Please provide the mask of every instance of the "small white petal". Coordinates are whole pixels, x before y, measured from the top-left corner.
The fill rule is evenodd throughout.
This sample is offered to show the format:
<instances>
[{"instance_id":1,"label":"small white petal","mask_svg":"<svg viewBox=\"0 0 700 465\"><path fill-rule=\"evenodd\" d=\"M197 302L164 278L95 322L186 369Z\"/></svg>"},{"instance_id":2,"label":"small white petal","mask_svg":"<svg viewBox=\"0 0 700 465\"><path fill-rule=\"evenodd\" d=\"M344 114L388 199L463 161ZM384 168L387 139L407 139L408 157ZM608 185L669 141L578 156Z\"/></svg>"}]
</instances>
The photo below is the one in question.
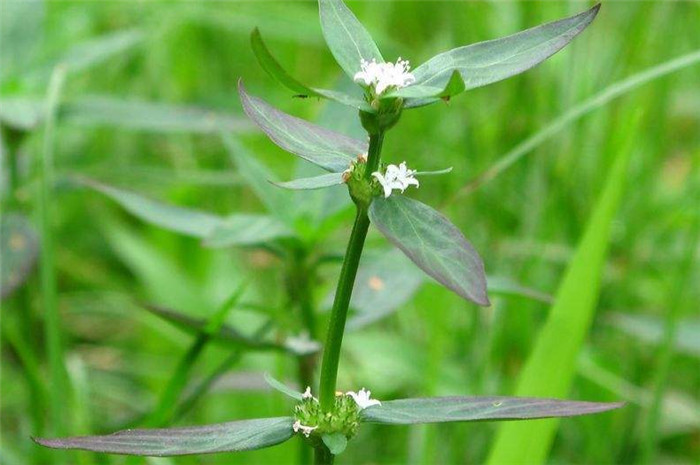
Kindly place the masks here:
<instances>
[{"instance_id":1,"label":"small white petal","mask_svg":"<svg viewBox=\"0 0 700 465\"><path fill-rule=\"evenodd\" d=\"M381 402L379 400L370 398L371 392L363 388L357 393L350 391L345 394L352 397L357 405L361 410L375 405L381 405Z\"/></svg>"}]
</instances>

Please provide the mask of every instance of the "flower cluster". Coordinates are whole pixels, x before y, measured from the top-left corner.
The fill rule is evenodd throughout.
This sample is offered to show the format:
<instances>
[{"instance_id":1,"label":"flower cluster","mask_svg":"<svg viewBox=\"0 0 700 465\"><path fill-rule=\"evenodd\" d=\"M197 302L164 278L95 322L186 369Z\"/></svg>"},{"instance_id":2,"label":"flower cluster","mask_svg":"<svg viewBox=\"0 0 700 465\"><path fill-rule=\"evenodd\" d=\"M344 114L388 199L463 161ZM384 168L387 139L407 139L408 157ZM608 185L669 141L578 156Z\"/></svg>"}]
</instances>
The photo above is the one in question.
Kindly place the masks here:
<instances>
[{"instance_id":1,"label":"flower cluster","mask_svg":"<svg viewBox=\"0 0 700 465\"><path fill-rule=\"evenodd\" d=\"M380 95L388 89L393 89L405 87L415 82L415 78L413 74L409 72L410 67L408 60L403 60L399 57L396 63L379 63L375 60L369 61L365 60L361 60L361 70L354 75L354 81L365 86L373 89L375 95Z\"/></svg>"},{"instance_id":2,"label":"flower cluster","mask_svg":"<svg viewBox=\"0 0 700 465\"><path fill-rule=\"evenodd\" d=\"M384 174L378 171L372 173L372 176L382 185L384 192L384 197L386 198L390 196L393 189L399 189L403 193L411 184L419 188L419 181L414 177L417 171L408 169L405 162L402 162L399 166L391 164L387 166Z\"/></svg>"},{"instance_id":3,"label":"flower cluster","mask_svg":"<svg viewBox=\"0 0 700 465\"><path fill-rule=\"evenodd\" d=\"M360 423L360 411L371 406L381 405L380 401L370 398L371 392L363 388L358 392L337 392L334 408L332 412L323 412L317 398L313 396L308 386L302 395L302 401L295 407L294 414L295 421L292 426L294 432L302 434L309 439L313 433L316 438L322 435L339 432L350 438L356 434Z\"/></svg>"}]
</instances>

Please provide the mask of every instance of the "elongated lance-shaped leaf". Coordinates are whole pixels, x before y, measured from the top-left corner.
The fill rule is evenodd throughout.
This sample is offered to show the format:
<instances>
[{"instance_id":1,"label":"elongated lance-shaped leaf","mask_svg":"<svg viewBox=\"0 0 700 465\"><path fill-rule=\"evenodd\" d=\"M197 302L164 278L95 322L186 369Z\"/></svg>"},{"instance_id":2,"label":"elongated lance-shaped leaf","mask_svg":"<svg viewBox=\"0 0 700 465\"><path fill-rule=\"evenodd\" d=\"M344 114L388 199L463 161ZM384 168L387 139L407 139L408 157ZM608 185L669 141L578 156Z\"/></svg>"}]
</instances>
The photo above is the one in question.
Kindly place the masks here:
<instances>
[{"instance_id":1,"label":"elongated lance-shaped leaf","mask_svg":"<svg viewBox=\"0 0 700 465\"><path fill-rule=\"evenodd\" d=\"M393 195L387 198L377 197L371 204L369 214L371 221L391 242L405 253L413 262L430 276L459 295L482 306L489 306L483 263L477 252L461 233L447 218L427 205L400 195Z\"/></svg>"},{"instance_id":2,"label":"elongated lance-shaped leaf","mask_svg":"<svg viewBox=\"0 0 700 465\"><path fill-rule=\"evenodd\" d=\"M147 222L163 228L190 236L201 238L208 236L212 230L223 222L223 218L211 213L175 206L153 200L134 192L120 189L86 178L79 178L79 182L100 192L114 200L130 213Z\"/></svg>"},{"instance_id":3,"label":"elongated lance-shaped leaf","mask_svg":"<svg viewBox=\"0 0 700 465\"><path fill-rule=\"evenodd\" d=\"M0 269L0 299L8 296L16 289L22 285L30 275L36 264L39 247L39 242L37 233L30 221L24 215L17 213L3 212L0 222L0 250L2 265Z\"/></svg>"},{"instance_id":4,"label":"elongated lance-shaped leaf","mask_svg":"<svg viewBox=\"0 0 700 465\"><path fill-rule=\"evenodd\" d=\"M604 403L535 398L501 397L436 397L434 398L424 398L404 399L384 402L380 405L369 407L362 411L362 419L367 422L387 424L407 424L495 420L519 420L556 417L565 417L597 413L621 407L624 403Z\"/></svg>"},{"instance_id":5,"label":"elongated lance-shaped leaf","mask_svg":"<svg viewBox=\"0 0 700 465\"><path fill-rule=\"evenodd\" d=\"M234 214L223 220L218 226L214 227L204 239L203 244L208 247L218 248L239 245L254 245L268 242L293 235L293 231L284 223L271 216L255 214Z\"/></svg>"},{"instance_id":6,"label":"elongated lance-shaped leaf","mask_svg":"<svg viewBox=\"0 0 700 465\"><path fill-rule=\"evenodd\" d=\"M243 107L247 115L280 147L330 172L341 172L347 169L354 158L367 151L367 144L330 130L322 128L303 120L281 112L260 99L249 95L240 80L238 88Z\"/></svg>"},{"instance_id":7,"label":"elongated lance-shaped leaf","mask_svg":"<svg viewBox=\"0 0 700 465\"><path fill-rule=\"evenodd\" d=\"M205 133L218 132L222 130L237 132L249 132L255 127L241 115L234 115L197 107L132 100L125 100L104 96L91 96L60 103L58 110L58 117L61 122L72 125L92 127L99 126L119 127L140 131L165 133L178 132ZM18 97L0 99L0 120L11 126L21 129L30 129L37 126L44 118L43 101Z\"/></svg>"},{"instance_id":8,"label":"elongated lance-shaped leaf","mask_svg":"<svg viewBox=\"0 0 700 465\"><path fill-rule=\"evenodd\" d=\"M384 62L382 56L377 46L369 33L345 4L342 0L319 0L319 6L320 20L323 34L331 52L340 66L351 79L360 69L362 60Z\"/></svg>"},{"instance_id":9,"label":"elongated lance-shaped leaf","mask_svg":"<svg viewBox=\"0 0 700 465\"><path fill-rule=\"evenodd\" d=\"M60 438L53 439L41 438L33 439L39 444L47 447L59 449L75 449L117 454L148 456L172 456L253 450L272 446L283 442L291 438L293 434L291 417L269 418L237 421L196 427L185 427L161 429L137 429L120 431L109 435Z\"/></svg>"},{"instance_id":10,"label":"elongated lance-shaped leaf","mask_svg":"<svg viewBox=\"0 0 700 465\"><path fill-rule=\"evenodd\" d=\"M589 10L574 16L532 28L510 36L457 48L437 55L414 70L415 84L439 87L445 86L454 70L459 70L467 90L502 80L527 70L548 58L565 46L592 22L599 10L600 3Z\"/></svg>"},{"instance_id":11,"label":"elongated lance-shaped leaf","mask_svg":"<svg viewBox=\"0 0 700 465\"><path fill-rule=\"evenodd\" d=\"M251 42L254 53L261 67L272 77L286 87L296 93L298 97L306 97L310 96L329 99L345 105L370 112L376 111L362 98L353 96L343 92L309 87L300 82L290 75L279 63L270 52L264 42L257 27L251 34Z\"/></svg>"},{"instance_id":12,"label":"elongated lance-shaped leaf","mask_svg":"<svg viewBox=\"0 0 700 465\"><path fill-rule=\"evenodd\" d=\"M322 95L317 93L311 88L301 83L289 74L272 55L262 39L259 29L255 28L251 34L251 46L255 56L259 64L267 73L281 84L301 96L315 96L322 97Z\"/></svg>"},{"instance_id":13,"label":"elongated lance-shaped leaf","mask_svg":"<svg viewBox=\"0 0 700 465\"><path fill-rule=\"evenodd\" d=\"M343 174L339 172L340 173L331 173L310 177L297 179L285 182L273 182L274 185L282 188L294 190L307 190L318 189L335 186L343 183Z\"/></svg>"}]
</instances>

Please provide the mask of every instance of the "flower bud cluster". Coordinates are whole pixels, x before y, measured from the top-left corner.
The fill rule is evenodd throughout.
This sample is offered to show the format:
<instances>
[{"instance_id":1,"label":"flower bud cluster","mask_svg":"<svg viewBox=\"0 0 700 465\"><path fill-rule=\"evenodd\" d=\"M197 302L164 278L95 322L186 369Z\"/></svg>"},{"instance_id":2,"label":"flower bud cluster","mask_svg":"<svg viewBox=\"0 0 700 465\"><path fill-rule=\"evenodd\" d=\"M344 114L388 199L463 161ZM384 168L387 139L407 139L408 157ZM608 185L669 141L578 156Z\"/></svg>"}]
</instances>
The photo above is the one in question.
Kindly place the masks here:
<instances>
[{"instance_id":1,"label":"flower bud cluster","mask_svg":"<svg viewBox=\"0 0 700 465\"><path fill-rule=\"evenodd\" d=\"M341 433L348 439L356 435L360 424L360 409L351 396L340 393L336 396L334 406L331 412L323 412L318 400L311 396L304 396L301 402L294 407L295 432L300 433L312 442L318 442L324 434Z\"/></svg>"}]
</instances>

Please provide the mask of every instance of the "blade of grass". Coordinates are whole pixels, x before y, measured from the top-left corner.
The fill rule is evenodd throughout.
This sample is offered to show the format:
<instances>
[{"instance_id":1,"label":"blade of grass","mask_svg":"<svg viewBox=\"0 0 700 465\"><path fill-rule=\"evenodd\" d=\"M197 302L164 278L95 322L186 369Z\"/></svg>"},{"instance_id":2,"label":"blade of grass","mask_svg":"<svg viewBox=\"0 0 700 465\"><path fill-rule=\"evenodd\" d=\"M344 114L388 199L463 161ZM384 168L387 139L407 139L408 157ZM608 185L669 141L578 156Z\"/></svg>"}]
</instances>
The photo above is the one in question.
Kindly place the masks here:
<instances>
[{"instance_id":1,"label":"blade of grass","mask_svg":"<svg viewBox=\"0 0 700 465\"><path fill-rule=\"evenodd\" d=\"M40 244L40 283L41 303L44 314L45 333L50 374L49 380L50 430L55 435L65 435L64 423L70 400L67 394L69 388L66 368L64 364L64 359L61 324L57 302L57 286L55 270L55 258L52 226L54 206L53 186L54 182L53 164L56 124L56 112L67 71L64 66L56 66L50 80L46 105L47 118L44 130L42 160L37 164L38 174L37 190ZM61 461L61 457L57 455L56 460Z\"/></svg>"},{"instance_id":2,"label":"blade of grass","mask_svg":"<svg viewBox=\"0 0 700 465\"><path fill-rule=\"evenodd\" d=\"M627 136L607 177L604 189L596 204L575 254L558 289L552 308L519 378L515 395L559 398L567 396L576 371L576 360L591 323L596 307L602 274L610 241L611 226L622 197L633 142L634 128L639 120L638 115L631 120L632 127L625 128ZM553 419L536 422L514 422L500 425L488 459L489 464L517 463L536 464L545 462L560 421Z\"/></svg>"},{"instance_id":3,"label":"blade of grass","mask_svg":"<svg viewBox=\"0 0 700 465\"><path fill-rule=\"evenodd\" d=\"M575 121L615 99L642 85L700 62L700 49L650 68L610 85L602 91L574 107L503 155L498 161L459 190L444 203L449 204L460 198L470 194L505 171L545 141L556 134Z\"/></svg>"}]
</instances>

